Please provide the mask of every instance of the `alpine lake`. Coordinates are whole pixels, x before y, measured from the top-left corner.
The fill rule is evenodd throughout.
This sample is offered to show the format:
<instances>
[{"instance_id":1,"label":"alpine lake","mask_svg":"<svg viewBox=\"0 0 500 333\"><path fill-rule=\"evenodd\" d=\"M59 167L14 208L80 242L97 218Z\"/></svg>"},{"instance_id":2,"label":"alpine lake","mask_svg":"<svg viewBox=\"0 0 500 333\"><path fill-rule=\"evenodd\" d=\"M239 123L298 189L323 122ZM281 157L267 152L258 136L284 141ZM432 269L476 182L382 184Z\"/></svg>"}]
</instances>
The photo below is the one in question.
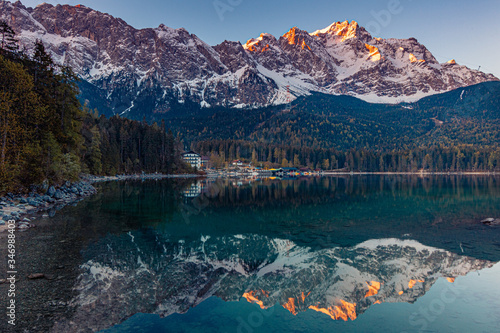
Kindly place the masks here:
<instances>
[{"instance_id":1,"label":"alpine lake","mask_svg":"<svg viewBox=\"0 0 500 333\"><path fill-rule=\"evenodd\" d=\"M174 179L97 183L98 193L72 206L64 207L52 217L37 218L37 227L17 235L18 270L16 331L23 332L239 332L500 332L500 219L500 176L347 175L290 179ZM45 273L45 279L27 279L32 273ZM7 284L1 284L0 293L7 294ZM0 327L2 332L12 328Z\"/></svg>"}]
</instances>

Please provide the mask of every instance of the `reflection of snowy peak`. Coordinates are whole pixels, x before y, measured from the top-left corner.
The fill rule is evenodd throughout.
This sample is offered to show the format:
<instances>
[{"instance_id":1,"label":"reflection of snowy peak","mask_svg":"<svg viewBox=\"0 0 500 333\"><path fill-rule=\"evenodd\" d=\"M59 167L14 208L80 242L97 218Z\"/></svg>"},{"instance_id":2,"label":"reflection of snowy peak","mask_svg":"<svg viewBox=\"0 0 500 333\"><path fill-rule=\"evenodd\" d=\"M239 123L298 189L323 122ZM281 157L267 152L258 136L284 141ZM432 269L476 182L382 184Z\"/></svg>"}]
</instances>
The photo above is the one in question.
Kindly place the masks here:
<instances>
[{"instance_id":1,"label":"reflection of snowy peak","mask_svg":"<svg viewBox=\"0 0 500 333\"><path fill-rule=\"evenodd\" d=\"M491 262L464 257L442 250L424 246L415 241L391 239L369 241L350 248L336 248L313 251L309 248L297 246L290 241L255 235L237 235L230 237L213 238L204 236L197 240L172 242L160 234L135 232L117 237L110 236L91 247L85 255L92 259L82 265L82 272L77 287L78 296L74 299L75 315L70 322L60 322L55 331L72 331L72 325L83 326L93 330L103 329L120 322L137 312L154 313L165 316L175 313L183 313L213 295L227 301L237 301L243 297L263 308L271 307L278 303L294 314L311 309L324 313L334 319L353 320L373 303L390 302L413 302L427 291L439 277L453 278L469 272L491 266Z\"/></svg>"},{"instance_id":2,"label":"reflection of snowy peak","mask_svg":"<svg viewBox=\"0 0 500 333\"><path fill-rule=\"evenodd\" d=\"M191 100L203 106L218 105L231 107L260 106L285 103L290 99L316 91L331 94L349 94L368 101L385 102L413 101L425 96L486 81L498 80L493 76L451 62L440 64L426 48L414 39L386 39L374 38L355 22L337 22L324 29L309 33L294 27L278 38L265 33L243 44L227 41L212 47L184 29L175 29L164 26L137 30L122 20L80 5L76 6L42 4L33 9L24 7L20 2L12 3L0 0L0 18L7 20L19 35L22 44L28 45L38 38L43 41L57 63L69 65L91 85L82 85L84 97L94 101L98 100L112 112L129 115L166 112L176 103Z\"/></svg>"}]
</instances>

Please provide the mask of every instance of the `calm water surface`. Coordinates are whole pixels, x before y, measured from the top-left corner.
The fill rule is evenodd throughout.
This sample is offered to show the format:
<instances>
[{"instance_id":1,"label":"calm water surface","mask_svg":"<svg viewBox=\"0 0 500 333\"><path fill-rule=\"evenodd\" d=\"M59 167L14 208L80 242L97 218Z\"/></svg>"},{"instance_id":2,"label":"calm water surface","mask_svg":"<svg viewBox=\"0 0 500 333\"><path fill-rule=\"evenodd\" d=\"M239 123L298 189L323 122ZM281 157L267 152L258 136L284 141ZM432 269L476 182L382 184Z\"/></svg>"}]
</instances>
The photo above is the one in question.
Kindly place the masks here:
<instances>
[{"instance_id":1,"label":"calm water surface","mask_svg":"<svg viewBox=\"0 0 500 333\"><path fill-rule=\"evenodd\" d=\"M492 177L430 177L367 176L361 177L241 181L177 180L108 183L100 185L100 194L73 207L66 208L52 219L54 225L65 222L65 238L78 238L78 255L75 260L76 273L69 302L73 310L66 318L57 318L52 330L56 332L92 331L115 332L368 332L500 332L500 227L480 223L485 218L500 218L500 179Z\"/></svg>"}]
</instances>

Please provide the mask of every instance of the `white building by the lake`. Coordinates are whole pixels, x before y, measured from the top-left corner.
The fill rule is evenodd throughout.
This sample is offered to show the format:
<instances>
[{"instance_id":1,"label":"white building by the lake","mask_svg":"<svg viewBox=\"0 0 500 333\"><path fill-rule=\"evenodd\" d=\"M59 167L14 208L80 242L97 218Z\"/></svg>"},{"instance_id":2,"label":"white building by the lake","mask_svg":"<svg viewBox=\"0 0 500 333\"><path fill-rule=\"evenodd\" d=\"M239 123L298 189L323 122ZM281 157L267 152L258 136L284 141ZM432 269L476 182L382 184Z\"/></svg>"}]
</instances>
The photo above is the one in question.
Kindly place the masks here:
<instances>
[{"instance_id":1,"label":"white building by the lake","mask_svg":"<svg viewBox=\"0 0 500 333\"><path fill-rule=\"evenodd\" d=\"M182 158L194 168L200 169L201 167L202 162L201 159L201 155L193 151L187 151L182 154Z\"/></svg>"}]
</instances>

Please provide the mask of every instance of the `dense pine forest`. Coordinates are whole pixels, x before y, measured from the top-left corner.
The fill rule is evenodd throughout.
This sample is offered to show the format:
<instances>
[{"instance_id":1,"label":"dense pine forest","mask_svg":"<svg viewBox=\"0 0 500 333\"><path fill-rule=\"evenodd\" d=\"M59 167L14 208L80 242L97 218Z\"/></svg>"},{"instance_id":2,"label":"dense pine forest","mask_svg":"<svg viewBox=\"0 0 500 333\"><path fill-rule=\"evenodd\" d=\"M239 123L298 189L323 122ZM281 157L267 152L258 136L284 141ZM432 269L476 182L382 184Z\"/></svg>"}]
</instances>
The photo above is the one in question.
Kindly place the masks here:
<instances>
[{"instance_id":1,"label":"dense pine forest","mask_svg":"<svg viewBox=\"0 0 500 333\"><path fill-rule=\"evenodd\" d=\"M282 107L272 107L253 110L201 109L191 105L192 111L172 112L166 118L167 126L180 133L193 149L211 157L213 164L220 165L233 159L241 159L265 166L290 166L329 169L344 169L356 171L391 172L413 172L421 170L441 172L484 171L500 171L500 82L489 82L425 98L415 103L394 105L370 104L352 97L315 94L311 96L298 98L287 111Z\"/></svg>"},{"instance_id":2,"label":"dense pine forest","mask_svg":"<svg viewBox=\"0 0 500 333\"><path fill-rule=\"evenodd\" d=\"M371 172L417 172L421 171L434 172L462 172L467 171L486 172L500 170L500 148L495 147L464 144L447 146L443 144L439 144L428 147L420 147L404 150L374 150L363 148L353 148L343 151L334 149L298 147L287 145L265 144L240 140L206 140L196 142L192 146L195 150L210 157L212 164L216 167L222 167L228 164L227 162L236 159L241 159L251 163L255 166L270 167L307 167L313 169Z\"/></svg>"},{"instance_id":3,"label":"dense pine forest","mask_svg":"<svg viewBox=\"0 0 500 333\"><path fill-rule=\"evenodd\" d=\"M0 193L16 190L25 192L34 184L39 184L45 181L55 184L68 180L76 180L82 172L96 175L143 172L176 172L191 171L187 165L181 161L179 141L163 126L116 117L108 118L98 115L98 110L90 110L80 104L77 97L79 90L77 85L78 79L70 68L56 65L40 41L36 42L31 50L19 50L13 30L4 22L0 23Z\"/></svg>"}]
</instances>

